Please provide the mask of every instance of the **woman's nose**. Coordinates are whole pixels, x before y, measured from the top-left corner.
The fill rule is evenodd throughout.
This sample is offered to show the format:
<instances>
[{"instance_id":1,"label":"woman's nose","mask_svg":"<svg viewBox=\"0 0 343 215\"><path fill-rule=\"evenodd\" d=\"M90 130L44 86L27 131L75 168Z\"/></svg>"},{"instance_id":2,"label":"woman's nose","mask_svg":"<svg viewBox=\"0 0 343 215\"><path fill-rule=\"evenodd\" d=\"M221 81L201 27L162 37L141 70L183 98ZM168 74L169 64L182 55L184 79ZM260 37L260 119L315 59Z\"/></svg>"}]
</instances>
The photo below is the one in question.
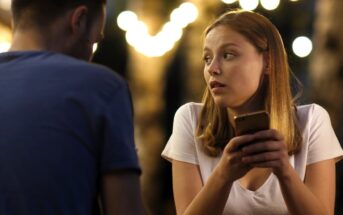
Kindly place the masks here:
<instances>
[{"instance_id":1,"label":"woman's nose","mask_svg":"<svg viewBox=\"0 0 343 215\"><path fill-rule=\"evenodd\" d=\"M213 60L210 65L208 69L208 71L210 75L220 75L221 73L221 71L219 63L214 60Z\"/></svg>"}]
</instances>

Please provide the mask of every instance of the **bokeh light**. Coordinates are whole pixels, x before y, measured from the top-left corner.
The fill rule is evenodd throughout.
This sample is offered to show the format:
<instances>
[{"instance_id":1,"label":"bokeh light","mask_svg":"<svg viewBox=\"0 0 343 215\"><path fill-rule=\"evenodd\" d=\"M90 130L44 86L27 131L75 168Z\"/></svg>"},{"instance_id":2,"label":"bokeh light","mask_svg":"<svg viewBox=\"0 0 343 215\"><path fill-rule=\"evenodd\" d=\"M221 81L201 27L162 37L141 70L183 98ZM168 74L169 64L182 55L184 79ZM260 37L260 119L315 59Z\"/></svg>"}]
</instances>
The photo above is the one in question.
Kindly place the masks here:
<instances>
[{"instance_id":1,"label":"bokeh light","mask_svg":"<svg viewBox=\"0 0 343 215\"><path fill-rule=\"evenodd\" d=\"M124 11L120 13L117 18L117 23L120 28L125 31L127 31L131 28L133 28L135 23L138 22L138 18L136 14L134 12L130 11Z\"/></svg>"},{"instance_id":2,"label":"bokeh light","mask_svg":"<svg viewBox=\"0 0 343 215\"><path fill-rule=\"evenodd\" d=\"M182 16L185 20L186 25L183 26L185 27L196 20L198 16L198 10L196 6L193 3L187 2L180 4L179 10L181 11Z\"/></svg>"},{"instance_id":3,"label":"bokeh light","mask_svg":"<svg viewBox=\"0 0 343 215\"><path fill-rule=\"evenodd\" d=\"M128 43L132 46L134 46L137 44L141 43L144 39L145 38L149 36L148 31L148 29L145 23L141 21L137 21L136 23L133 23L132 28L129 29L126 33L126 39Z\"/></svg>"},{"instance_id":4,"label":"bokeh light","mask_svg":"<svg viewBox=\"0 0 343 215\"><path fill-rule=\"evenodd\" d=\"M260 0L261 5L267 10L274 10L279 6L280 2L280 0Z\"/></svg>"},{"instance_id":5,"label":"bokeh light","mask_svg":"<svg viewBox=\"0 0 343 215\"><path fill-rule=\"evenodd\" d=\"M257 0L239 0L240 7L245 10L247 10L251 11L256 9L259 3L259 1Z\"/></svg>"},{"instance_id":6,"label":"bokeh light","mask_svg":"<svg viewBox=\"0 0 343 215\"><path fill-rule=\"evenodd\" d=\"M223 0L221 1L227 4L231 4L236 2L238 0Z\"/></svg>"},{"instance_id":7,"label":"bokeh light","mask_svg":"<svg viewBox=\"0 0 343 215\"><path fill-rule=\"evenodd\" d=\"M301 37L297 37L293 42L292 47L294 54L301 58L306 57L311 53L313 47L312 42L310 39L304 36L299 36Z\"/></svg>"},{"instance_id":8,"label":"bokeh light","mask_svg":"<svg viewBox=\"0 0 343 215\"><path fill-rule=\"evenodd\" d=\"M7 52L9 49L11 45L9 42L0 42L0 53Z\"/></svg>"},{"instance_id":9,"label":"bokeh light","mask_svg":"<svg viewBox=\"0 0 343 215\"><path fill-rule=\"evenodd\" d=\"M9 11L11 8L11 0L0 0L0 7L1 9Z\"/></svg>"},{"instance_id":10,"label":"bokeh light","mask_svg":"<svg viewBox=\"0 0 343 215\"><path fill-rule=\"evenodd\" d=\"M126 39L129 45L130 45L138 52L146 56L151 57L158 57L162 56L173 48L176 42L179 41L183 33L183 29L196 20L199 14L197 7L192 3L186 2L181 4L178 8L174 9L170 15L170 20L162 26L161 30L157 34L153 36L148 33L148 26L142 21L140 21L135 13L131 11L125 11L119 14L117 21L118 26L126 32Z\"/></svg>"},{"instance_id":11,"label":"bokeh light","mask_svg":"<svg viewBox=\"0 0 343 215\"><path fill-rule=\"evenodd\" d=\"M93 53L95 53L97 51L98 47L98 43L94 43L93 46Z\"/></svg>"}]
</instances>

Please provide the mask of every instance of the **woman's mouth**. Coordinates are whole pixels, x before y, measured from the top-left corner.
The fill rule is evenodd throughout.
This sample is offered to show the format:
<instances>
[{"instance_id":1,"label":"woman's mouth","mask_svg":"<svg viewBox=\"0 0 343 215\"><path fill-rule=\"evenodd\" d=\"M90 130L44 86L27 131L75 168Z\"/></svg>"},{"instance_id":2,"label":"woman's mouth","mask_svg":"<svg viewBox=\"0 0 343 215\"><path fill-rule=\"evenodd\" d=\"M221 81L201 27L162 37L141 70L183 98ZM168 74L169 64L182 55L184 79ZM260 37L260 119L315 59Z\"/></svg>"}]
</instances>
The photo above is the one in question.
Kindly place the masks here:
<instances>
[{"instance_id":1,"label":"woman's mouth","mask_svg":"<svg viewBox=\"0 0 343 215\"><path fill-rule=\"evenodd\" d=\"M208 84L210 85L210 90L211 88L212 93L217 94L223 93L225 89L225 87L226 85L220 82L216 81L212 81Z\"/></svg>"},{"instance_id":2,"label":"woman's mouth","mask_svg":"<svg viewBox=\"0 0 343 215\"><path fill-rule=\"evenodd\" d=\"M216 81L211 81L210 84L210 88L212 89L225 87L226 85L220 82Z\"/></svg>"}]
</instances>

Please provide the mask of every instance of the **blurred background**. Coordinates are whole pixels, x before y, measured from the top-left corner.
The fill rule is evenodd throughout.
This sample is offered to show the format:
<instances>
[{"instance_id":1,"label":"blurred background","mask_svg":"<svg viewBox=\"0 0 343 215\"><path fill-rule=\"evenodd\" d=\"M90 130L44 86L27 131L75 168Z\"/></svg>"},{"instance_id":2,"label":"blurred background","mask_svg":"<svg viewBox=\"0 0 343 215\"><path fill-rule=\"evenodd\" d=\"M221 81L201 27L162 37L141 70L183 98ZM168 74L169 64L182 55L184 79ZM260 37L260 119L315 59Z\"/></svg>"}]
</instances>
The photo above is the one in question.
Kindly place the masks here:
<instances>
[{"instance_id":1,"label":"blurred background","mask_svg":"<svg viewBox=\"0 0 343 215\"><path fill-rule=\"evenodd\" d=\"M343 143L343 35L343 0L179 0L108 0L108 12L105 39L94 47L95 56L93 61L107 66L121 74L129 83L132 92L135 114L135 137L140 161L143 171L141 179L144 203L149 214L166 215L175 214L172 191L171 178L171 165L160 157L161 153L171 132L174 113L179 106L190 101L201 102L204 85L202 70L202 48L203 30L217 15L231 8L240 8L256 11L268 17L277 27L282 35L289 58L289 62L293 71L303 84L302 97L298 100L298 104L309 103L318 103L327 109L331 117L332 123L340 142ZM8 51L11 41L11 27L10 0L0 0L0 52ZM336 215L343 214L343 162L337 164Z\"/></svg>"}]
</instances>

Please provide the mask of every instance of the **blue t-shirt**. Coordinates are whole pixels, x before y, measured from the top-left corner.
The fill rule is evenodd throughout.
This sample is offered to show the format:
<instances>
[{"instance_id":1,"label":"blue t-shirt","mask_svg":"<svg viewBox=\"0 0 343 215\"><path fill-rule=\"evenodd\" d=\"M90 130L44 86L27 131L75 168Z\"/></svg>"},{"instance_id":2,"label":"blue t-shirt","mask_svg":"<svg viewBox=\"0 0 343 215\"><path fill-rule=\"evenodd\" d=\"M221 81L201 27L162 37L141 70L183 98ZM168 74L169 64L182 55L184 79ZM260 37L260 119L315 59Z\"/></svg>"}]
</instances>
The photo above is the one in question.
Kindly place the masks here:
<instances>
[{"instance_id":1,"label":"blue t-shirt","mask_svg":"<svg viewBox=\"0 0 343 215\"><path fill-rule=\"evenodd\" d=\"M88 63L61 54L46 52L31 52L10 52L0 54L0 215L7 215L79 215L97 214L97 201L100 175L112 170L129 169L140 172L134 144L132 118L132 107L127 83L112 71L102 66Z\"/></svg>"}]
</instances>

